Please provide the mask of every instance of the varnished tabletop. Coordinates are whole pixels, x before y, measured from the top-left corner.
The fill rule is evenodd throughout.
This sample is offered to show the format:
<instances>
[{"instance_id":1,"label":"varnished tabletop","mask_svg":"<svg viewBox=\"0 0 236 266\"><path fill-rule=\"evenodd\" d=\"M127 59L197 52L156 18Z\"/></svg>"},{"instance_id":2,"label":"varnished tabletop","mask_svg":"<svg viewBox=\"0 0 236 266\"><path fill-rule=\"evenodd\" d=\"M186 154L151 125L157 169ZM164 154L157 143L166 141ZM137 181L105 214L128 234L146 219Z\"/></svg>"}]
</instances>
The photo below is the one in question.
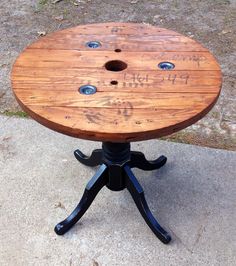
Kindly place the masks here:
<instances>
[{"instance_id":1,"label":"varnished tabletop","mask_svg":"<svg viewBox=\"0 0 236 266\"><path fill-rule=\"evenodd\" d=\"M149 139L170 134L191 125L204 116L214 105L219 95L221 86L221 73L219 65L211 53L201 45L192 39L170 30L142 24L126 23L105 23L84 25L56 32L42 38L26 48L17 59L13 67L11 79L14 93L21 107L36 120L47 127L59 132L75 137L93 140L119 142L128 142ZM89 95L82 94L79 88L84 85L92 85L96 87L96 93ZM163 70L158 65L162 62L169 62L173 64L174 68L170 70ZM96 41L100 46L96 48L89 47L92 41Z\"/></svg>"}]
</instances>

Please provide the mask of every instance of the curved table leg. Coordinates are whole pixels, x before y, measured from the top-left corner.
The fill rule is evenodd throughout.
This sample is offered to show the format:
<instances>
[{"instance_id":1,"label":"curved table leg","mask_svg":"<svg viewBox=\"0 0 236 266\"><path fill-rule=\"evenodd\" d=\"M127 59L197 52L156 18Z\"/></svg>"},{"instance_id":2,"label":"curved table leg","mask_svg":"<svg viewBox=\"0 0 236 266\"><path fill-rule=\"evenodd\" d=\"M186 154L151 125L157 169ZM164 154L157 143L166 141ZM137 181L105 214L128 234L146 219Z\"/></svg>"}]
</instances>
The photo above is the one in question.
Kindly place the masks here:
<instances>
[{"instance_id":1,"label":"curved table leg","mask_svg":"<svg viewBox=\"0 0 236 266\"><path fill-rule=\"evenodd\" d=\"M107 166L104 164L102 164L96 173L93 177L88 183L86 187L83 195L79 203L73 212L63 221L56 225L54 230L58 235L62 235L66 233L83 215L87 210L96 196L98 192L102 189L102 187L106 185L108 181Z\"/></svg>"},{"instance_id":2,"label":"curved table leg","mask_svg":"<svg viewBox=\"0 0 236 266\"><path fill-rule=\"evenodd\" d=\"M133 174L129 166L127 164L124 168L125 172L126 184L126 186L132 197L141 214L148 225L157 237L165 244L169 243L171 239L171 237L160 225L154 217L149 208L145 199L144 192L141 186L136 178Z\"/></svg>"},{"instance_id":3,"label":"curved table leg","mask_svg":"<svg viewBox=\"0 0 236 266\"><path fill-rule=\"evenodd\" d=\"M78 161L79 161L83 164L87 166L96 166L101 164L102 162L102 160L103 154L101 149L95 149L92 153L90 157L89 157L84 154L78 149L74 151L74 155Z\"/></svg>"},{"instance_id":4,"label":"curved table leg","mask_svg":"<svg viewBox=\"0 0 236 266\"><path fill-rule=\"evenodd\" d=\"M135 167L144 170L153 170L158 169L163 166L166 162L167 161L167 157L163 156L163 155L159 157L159 158L155 160L149 161L145 158L145 155L141 152L131 151L131 158L129 164L129 165L131 168Z\"/></svg>"}]
</instances>

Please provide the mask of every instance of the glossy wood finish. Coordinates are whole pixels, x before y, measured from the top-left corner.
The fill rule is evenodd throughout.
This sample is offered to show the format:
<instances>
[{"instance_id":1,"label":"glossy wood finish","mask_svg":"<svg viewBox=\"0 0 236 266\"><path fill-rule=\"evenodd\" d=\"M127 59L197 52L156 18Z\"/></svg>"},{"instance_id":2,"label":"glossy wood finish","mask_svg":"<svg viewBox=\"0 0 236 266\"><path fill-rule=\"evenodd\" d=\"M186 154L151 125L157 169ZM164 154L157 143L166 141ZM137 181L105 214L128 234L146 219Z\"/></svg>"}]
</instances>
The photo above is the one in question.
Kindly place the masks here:
<instances>
[{"instance_id":1,"label":"glossy wood finish","mask_svg":"<svg viewBox=\"0 0 236 266\"><path fill-rule=\"evenodd\" d=\"M40 39L25 49L15 62L12 72L12 88L21 107L40 123L54 130L71 136L93 140L119 142L128 142L159 137L173 133L194 123L205 115L214 105L219 95L221 86L221 73L219 65L211 53L197 42L178 33L148 25L129 23L106 23L79 26L54 33ZM119 72L106 70L105 65L110 60L119 60L127 63L127 68ZM97 87L97 92L92 95L81 95L78 90L80 86L90 84ZM172 62L176 67L172 70L162 70L157 67L159 63L165 61ZM86 46L87 41L99 41L102 45L98 48L93 49Z\"/></svg>"}]
</instances>

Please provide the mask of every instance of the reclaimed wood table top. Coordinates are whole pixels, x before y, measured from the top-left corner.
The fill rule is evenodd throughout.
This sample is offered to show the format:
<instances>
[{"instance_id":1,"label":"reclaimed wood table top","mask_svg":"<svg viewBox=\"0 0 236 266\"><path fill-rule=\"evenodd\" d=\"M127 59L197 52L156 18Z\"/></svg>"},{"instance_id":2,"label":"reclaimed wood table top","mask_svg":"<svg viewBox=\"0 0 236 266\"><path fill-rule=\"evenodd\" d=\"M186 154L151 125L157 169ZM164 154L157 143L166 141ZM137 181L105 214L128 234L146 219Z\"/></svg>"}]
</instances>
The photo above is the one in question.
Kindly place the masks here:
<instances>
[{"instance_id":1,"label":"reclaimed wood table top","mask_svg":"<svg viewBox=\"0 0 236 266\"><path fill-rule=\"evenodd\" d=\"M196 41L173 31L145 24L127 23L103 23L78 26L53 33L41 38L26 48L18 57L13 67L11 77L13 91L19 103L24 110L37 121L45 126L61 133L80 138L100 141L127 142L150 139L170 134L180 130L196 122L208 113L215 103L219 95L221 86L221 70L215 58L209 51ZM85 85L93 85L97 91L93 94L82 94L81 87ZM174 69L167 69L170 65ZM160 68L162 62L164 69Z\"/></svg>"}]
</instances>

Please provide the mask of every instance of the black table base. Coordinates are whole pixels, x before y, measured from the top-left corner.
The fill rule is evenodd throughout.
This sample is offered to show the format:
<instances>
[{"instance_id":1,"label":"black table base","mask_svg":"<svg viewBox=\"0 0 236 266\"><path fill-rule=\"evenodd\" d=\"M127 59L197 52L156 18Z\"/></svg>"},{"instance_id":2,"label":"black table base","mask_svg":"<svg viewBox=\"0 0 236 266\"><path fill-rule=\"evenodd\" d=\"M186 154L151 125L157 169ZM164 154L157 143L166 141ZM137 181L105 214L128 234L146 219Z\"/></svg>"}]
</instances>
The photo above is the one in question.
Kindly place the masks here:
<instances>
[{"instance_id":1,"label":"black table base","mask_svg":"<svg viewBox=\"0 0 236 266\"><path fill-rule=\"evenodd\" d=\"M76 150L74 154L78 161L88 166L96 166L100 165L100 167L95 174L92 179L88 182L81 200L75 209L66 219L55 226L55 232L59 235L63 235L80 219L87 210L98 193L106 185L110 190L119 191L127 188L140 212L148 225L157 237L165 244L169 243L171 239L170 235L162 228L152 214L146 202L143 189L134 175L131 170L131 168L136 167L143 170L154 170L160 168L166 163L167 159L165 156L161 156L157 159L152 161L147 161L143 153L140 152L130 151L130 143L116 143L104 142L101 149L97 149L93 151L90 157L85 156L80 150Z\"/></svg>"}]
</instances>

